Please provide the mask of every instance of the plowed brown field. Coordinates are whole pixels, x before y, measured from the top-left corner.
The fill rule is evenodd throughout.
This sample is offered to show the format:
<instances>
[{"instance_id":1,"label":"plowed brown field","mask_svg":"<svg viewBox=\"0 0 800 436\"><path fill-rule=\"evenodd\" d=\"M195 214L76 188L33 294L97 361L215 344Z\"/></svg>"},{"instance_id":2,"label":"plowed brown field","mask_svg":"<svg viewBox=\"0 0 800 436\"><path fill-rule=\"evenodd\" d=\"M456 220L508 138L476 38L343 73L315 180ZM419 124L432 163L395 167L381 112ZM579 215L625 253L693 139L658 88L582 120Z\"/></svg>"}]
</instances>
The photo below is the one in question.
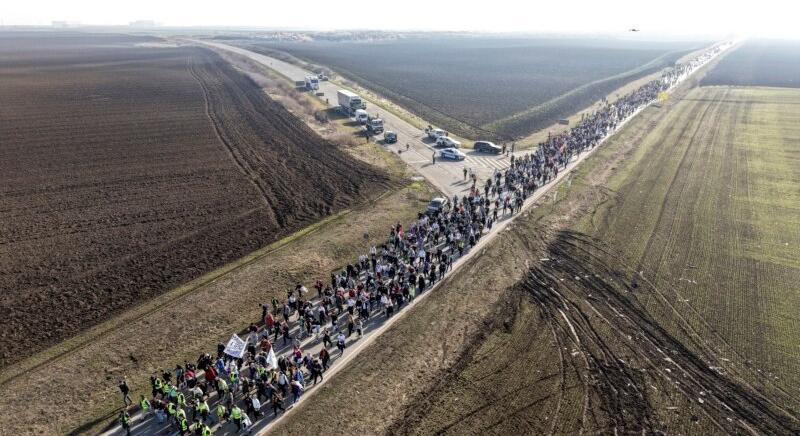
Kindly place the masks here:
<instances>
[{"instance_id":1,"label":"plowed brown field","mask_svg":"<svg viewBox=\"0 0 800 436\"><path fill-rule=\"evenodd\" d=\"M191 47L157 47L136 45L151 39L113 35L8 33L0 37L0 225L0 367L8 365L118 312L256 249L322 217L385 189L391 182L387 175L348 157L334 145L322 139L268 97L254 83L208 50Z\"/></svg>"}]
</instances>

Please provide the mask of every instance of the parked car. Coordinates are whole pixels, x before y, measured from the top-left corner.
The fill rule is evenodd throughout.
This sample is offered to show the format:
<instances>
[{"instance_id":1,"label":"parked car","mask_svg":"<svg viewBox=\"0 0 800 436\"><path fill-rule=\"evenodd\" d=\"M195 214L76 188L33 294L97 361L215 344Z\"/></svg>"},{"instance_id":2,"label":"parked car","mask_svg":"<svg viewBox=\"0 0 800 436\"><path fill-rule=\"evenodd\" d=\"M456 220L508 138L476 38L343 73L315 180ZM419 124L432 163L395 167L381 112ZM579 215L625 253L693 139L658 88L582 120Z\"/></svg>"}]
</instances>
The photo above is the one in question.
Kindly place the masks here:
<instances>
[{"instance_id":1,"label":"parked car","mask_svg":"<svg viewBox=\"0 0 800 436\"><path fill-rule=\"evenodd\" d=\"M487 141L476 141L474 144L474 150L477 152L497 154L501 153L502 149L501 147L491 142Z\"/></svg>"},{"instance_id":2,"label":"parked car","mask_svg":"<svg viewBox=\"0 0 800 436\"><path fill-rule=\"evenodd\" d=\"M447 132L441 129L435 128L426 128L425 131L429 139L436 140L440 137L442 137L447 136Z\"/></svg>"},{"instance_id":3,"label":"parked car","mask_svg":"<svg viewBox=\"0 0 800 436\"><path fill-rule=\"evenodd\" d=\"M429 215L433 215L443 210L447 206L448 202L447 198L440 197L436 197L431 200L427 208L427 212Z\"/></svg>"},{"instance_id":4,"label":"parked car","mask_svg":"<svg viewBox=\"0 0 800 436\"><path fill-rule=\"evenodd\" d=\"M388 144L396 143L398 139L397 140L397 135L395 132L391 131L386 131L384 134L384 142Z\"/></svg>"},{"instance_id":5,"label":"parked car","mask_svg":"<svg viewBox=\"0 0 800 436\"><path fill-rule=\"evenodd\" d=\"M440 158L445 159L458 160L458 161L466 159L466 155L462 152L454 148L447 148L440 151Z\"/></svg>"},{"instance_id":6,"label":"parked car","mask_svg":"<svg viewBox=\"0 0 800 436\"><path fill-rule=\"evenodd\" d=\"M461 148L461 143L458 141L446 136L442 136L437 138L436 145L440 147L455 148Z\"/></svg>"}]
</instances>

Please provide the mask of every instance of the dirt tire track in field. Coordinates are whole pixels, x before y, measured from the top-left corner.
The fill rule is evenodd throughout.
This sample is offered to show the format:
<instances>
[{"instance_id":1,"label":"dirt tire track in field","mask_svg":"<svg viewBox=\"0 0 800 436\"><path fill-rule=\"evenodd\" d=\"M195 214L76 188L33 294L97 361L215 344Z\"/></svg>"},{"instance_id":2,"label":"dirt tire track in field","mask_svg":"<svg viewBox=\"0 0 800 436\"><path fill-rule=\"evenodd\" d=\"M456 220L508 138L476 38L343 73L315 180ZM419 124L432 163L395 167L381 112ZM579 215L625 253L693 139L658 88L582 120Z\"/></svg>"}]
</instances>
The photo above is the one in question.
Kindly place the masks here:
<instances>
[{"instance_id":1,"label":"dirt tire track in field","mask_svg":"<svg viewBox=\"0 0 800 436\"><path fill-rule=\"evenodd\" d=\"M583 350L594 364L590 372L604 379L606 383L593 386L603 403L603 410L610 415L615 431L632 432L653 432L661 430L659 423L647 420L654 416L652 406L642 394L646 391L645 378L659 378L673 384L677 392L701 409L720 430L727 433L756 432L763 434L792 434L800 431L798 417L791 411L783 410L761 393L742 381L713 368L713 364L686 347L659 324L638 301L636 295L653 291L646 286L635 289L628 285L628 269L619 259L612 256L601 243L584 235L571 232L560 232L548 246L551 261L539 263L531 268L529 278L519 286L520 290L529 294L539 306L543 315L552 321L563 337L570 338L574 327L584 344ZM638 362L624 362L614 347L607 347L610 339L623 344L639 363L651 369L643 372L632 367ZM596 330L600 327L613 331L615 337L604 339Z\"/></svg>"},{"instance_id":2,"label":"dirt tire track in field","mask_svg":"<svg viewBox=\"0 0 800 436\"><path fill-rule=\"evenodd\" d=\"M225 148L227 153L239 169L243 173L259 192L261 198L268 209L273 219L277 219L276 214L270 203L266 189L262 185L263 181L244 159L240 158L240 153L236 151L235 146L228 141L222 131L219 123L214 115L214 110L211 106L209 95L209 91L204 81L199 75L195 69L196 59L191 56L187 61L189 71L193 78L196 80L202 91L204 101L206 117L208 118L219 141Z\"/></svg>"},{"instance_id":3,"label":"dirt tire track in field","mask_svg":"<svg viewBox=\"0 0 800 436\"><path fill-rule=\"evenodd\" d=\"M722 364L715 356L720 354L720 349L724 348L726 352L734 355L742 362L749 361L692 305L678 302L687 300L674 286L663 291L654 285L668 250L653 250L655 243L667 244L671 241L661 239L655 231L650 234L644 253L655 253L656 260L650 261L643 257L635 269L631 268L630 276L647 283L653 290L653 295L661 300L660 304L664 304L683 326L688 338L696 346L696 350L705 354L707 358ZM700 145L695 145L696 150L691 150L691 145L683 151L680 163L676 169L666 192L670 193L674 189L679 189L677 196L665 195L654 230L660 228L662 223L671 220L670 228L675 229L682 207L667 207L667 203L671 201L681 203L685 197L684 192L689 184L687 180L687 174L691 174L692 170L684 170L689 152L706 153ZM702 144L715 142L699 140L698 134L710 134L714 137L720 133L719 128L711 123L705 123L712 126L708 132L700 130L704 119L710 116L712 120L718 119L726 105L717 103L727 101L731 91L725 90L720 93L715 93L713 99L709 100L712 104L707 104L702 114L698 117L694 108L689 117L697 120L689 144ZM746 365L743 370L765 385L786 395L791 395L772 379ZM706 336L691 324L681 310L687 310L706 331ZM732 143L734 130L729 128L724 134L726 139L723 143ZM694 165L699 159L692 155L688 165ZM748 384L748 387L764 392L763 388ZM668 298L666 293L670 291L674 294L675 300ZM662 148L665 140L661 139L657 148ZM659 138L669 138L672 134L666 133ZM736 111L728 111L731 118L736 115ZM717 347L711 346L712 339L718 342ZM729 366L730 371L741 369ZM675 230L668 235L678 235ZM742 383L748 383L746 378L742 378ZM649 264L656 267L647 269ZM700 101L697 99L687 99L691 101ZM714 112L708 112L713 106ZM626 195L618 195L623 198L623 202ZM762 282L757 280L755 286ZM746 170L740 173L746 175ZM644 276L638 273L644 271Z\"/></svg>"},{"instance_id":4,"label":"dirt tire track in field","mask_svg":"<svg viewBox=\"0 0 800 436\"><path fill-rule=\"evenodd\" d=\"M667 192L671 191L679 179L679 175L683 170L686 163L692 147L688 145L684 150L680 161L673 175L667 188ZM696 119L693 133L692 131L690 144L695 144L695 139L700 132L703 125L703 121L711 108L719 109L717 105L705 105L702 112L699 117L692 117ZM667 208L668 197L665 197L661 205L658 213L658 217L656 221L656 228L664 218ZM658 242L655 233L651 233L650 237L645 245L643 253L649 253L654 243ZM643 266L643 258L636 270L641 271ZM683 136L685 129L689 125L685 125L683 130L679 136ZM685 189L686 185L686 181L683 177L683 189ZM665 133L661 138L666 138L670 136ZM688 160L690 165L694 163L693 159Z\"/></svg>"}]
</instances>

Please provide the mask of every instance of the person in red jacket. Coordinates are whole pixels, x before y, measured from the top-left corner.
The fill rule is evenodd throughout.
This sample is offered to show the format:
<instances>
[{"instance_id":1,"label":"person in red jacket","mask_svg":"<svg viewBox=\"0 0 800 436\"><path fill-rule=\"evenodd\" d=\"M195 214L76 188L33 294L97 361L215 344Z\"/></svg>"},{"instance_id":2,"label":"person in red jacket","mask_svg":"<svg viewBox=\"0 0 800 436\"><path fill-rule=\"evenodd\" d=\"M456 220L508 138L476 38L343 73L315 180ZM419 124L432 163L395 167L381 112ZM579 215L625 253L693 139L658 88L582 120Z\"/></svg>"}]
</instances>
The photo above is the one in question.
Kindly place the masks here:
<instances>
[{"instance_id":1,"label":"person in red jacket","mask_svg":"<svg viewBox=\"0 0 800 436\"><path fill-rule=\"evenodd\" d=\"M265 323L267 330L267 334L270 334L275 326L275 319L272 314L273 313L268 313L265 317Z\"/></svg>"},{"instance_id":2,"label":"person in red jacket","mask_svg":"<svg viewBox=\"0 0 800 436\"><path fill-rule=\"evenodd\" d=\"M215 387L216 389L217 383L217 373L213 365L209 365L205 370L205 379L208 383L210 385Z\"/></svg>"}]
</instances>

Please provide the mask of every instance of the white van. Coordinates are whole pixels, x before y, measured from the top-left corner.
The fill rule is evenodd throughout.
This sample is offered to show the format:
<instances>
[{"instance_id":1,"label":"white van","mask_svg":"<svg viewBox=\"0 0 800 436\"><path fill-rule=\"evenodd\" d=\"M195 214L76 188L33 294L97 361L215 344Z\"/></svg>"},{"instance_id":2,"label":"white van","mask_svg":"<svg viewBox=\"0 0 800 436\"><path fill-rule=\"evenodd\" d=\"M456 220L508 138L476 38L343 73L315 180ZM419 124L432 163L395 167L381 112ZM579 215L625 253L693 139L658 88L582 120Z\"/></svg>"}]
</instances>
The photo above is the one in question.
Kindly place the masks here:
<instances>
[{"instance_id":1,"label":"white van","mask_svg":"<svg viewBox=\"0 0 800 436\"><path fill-rule=\"evenodd\" d=\"M368 120L368 114L366 110L361 109L357 109L355 112L355 118L359 123L363 125L364 123L365 125Z\"/></svg>"}]
</instances>

